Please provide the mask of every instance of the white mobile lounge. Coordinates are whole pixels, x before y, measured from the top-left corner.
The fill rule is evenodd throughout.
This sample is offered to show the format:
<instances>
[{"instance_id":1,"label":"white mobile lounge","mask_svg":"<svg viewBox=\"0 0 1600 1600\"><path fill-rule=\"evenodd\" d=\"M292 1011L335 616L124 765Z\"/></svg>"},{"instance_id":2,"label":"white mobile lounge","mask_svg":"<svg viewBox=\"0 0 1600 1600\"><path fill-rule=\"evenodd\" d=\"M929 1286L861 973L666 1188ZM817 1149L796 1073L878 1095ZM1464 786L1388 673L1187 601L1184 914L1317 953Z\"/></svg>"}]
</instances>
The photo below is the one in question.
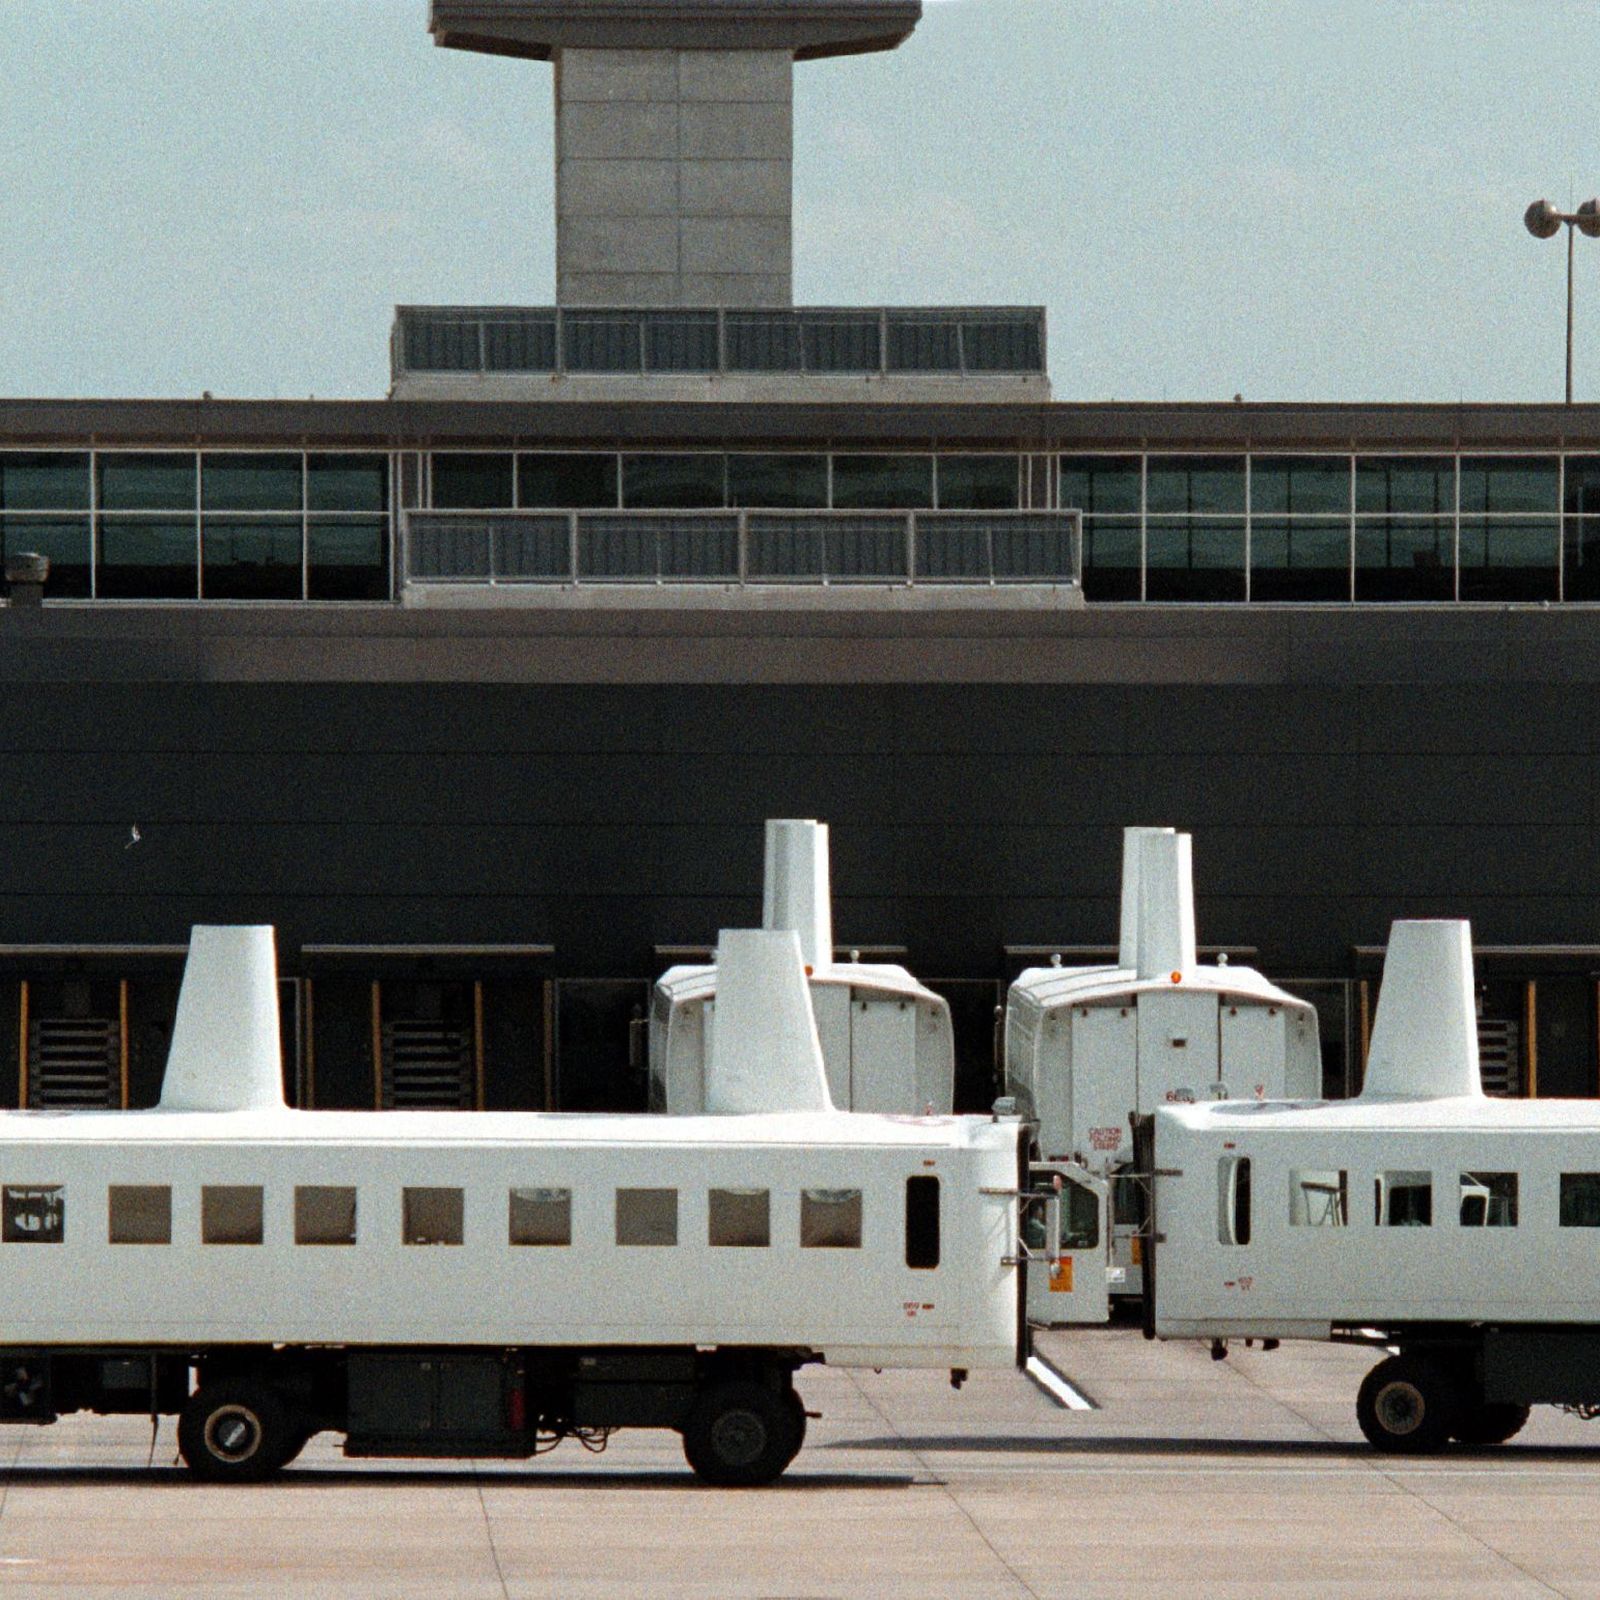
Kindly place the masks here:
<instances>
[{"instance_id":1,"label":"white mobile lounge","mask_svg":"<svg viewBox=\"0 0 1600 1600\"><path fill-rule=\"evenodd\" d=\"M962 1369L1016 1365L1022 1331L1016 1244L1021 1124L990 1119L858 1117L831 1109L794 935L723 933L722 1003L734 1016L715 1111L783 1101L815 1108L786 1114L683 1117L294 1111L282 1102L272 929L196 928L191 944L160 1108L146 1112L0 1112L0 1421L45 1423L69 1411L178 1415L180 1450L198 1475L248 1481L275 1473L319 1430L343 1432L348 1455L532 1456L567 1436L595 1445L619 1425L679 1429L692 1468L712 1483L751 1484L777 1477L800 1448L806 1422L791 1377L805 1363Z\"/></svg>"},{"instance_id":2,"label":"white mobile lounge","mask_svg":"<svg viewBox=\"0 0 1600 1600\"><path fill-rule=\"evenodd\" d=\"M1113 1215L1110 1267L1114 1293L1135 1296L1140 1292L1144 1187L1128 1174L1133 1156L1129 1118L1164 1104L1220 1098L1303 1098L1321 1095L1321 1070L1317 1017L1313 1005L1278 988L1252 968L1197 962L1190 836L1165 827L1125 829L1119 955L1116 966L1029 968L1009 989L1005 1023L1006 1091L1038 1126L1038 1152L1045 1163L1070 1163L1110 1185ZM1082 1252L1097 1241L1094 1189L1065 1167L1062 1252L1079 1270L1029 1280L1030 1315L1044 1322L1089 1321L1105 1315L1105 1294L1090 1295Z\"/></svg>"},{"instance_id":3,"label":"white mobile lounge","mask_svg":"<svg viewBox=\"0 0 1600 1600\"><path fill-rule=\"evenodd\" d=\"M1357 1413L1366 1438L1383 1450L1425 1452L1448 1442L1500 1443L1520 1429L1533 1403L1600 1407L1600 1107L1592 1102L1489 1100L1480 1085L1470 932L1464 921L1394 923L1362 1094L1351 1102L1164 1106L1143 1129L1153 1133L1153 1246L1146 1302L1147 1332L1157 1337L1338 1339L1392 1347L1361 1386Z\"/></svg>"},{"instance_id":4,"label":"white mobile lounge","mask_svg":"<svg viewBox=\"0 0 1600 1600\"><path fill-rule=\"evenodd\" d=\"M901 1114L949 1114L954 1100L954 1043L949 1004L900 965L834 960L828 827L812 820L768 820L765 833L763 925L768 930L791 930L799 936L832 1100L840 1109ZM708 1080L716 1071L718 966L676 965L660 977L653 992L648 1044L651 1110L693 1115L705 1109Z\"/></svg>"}]
</instances>

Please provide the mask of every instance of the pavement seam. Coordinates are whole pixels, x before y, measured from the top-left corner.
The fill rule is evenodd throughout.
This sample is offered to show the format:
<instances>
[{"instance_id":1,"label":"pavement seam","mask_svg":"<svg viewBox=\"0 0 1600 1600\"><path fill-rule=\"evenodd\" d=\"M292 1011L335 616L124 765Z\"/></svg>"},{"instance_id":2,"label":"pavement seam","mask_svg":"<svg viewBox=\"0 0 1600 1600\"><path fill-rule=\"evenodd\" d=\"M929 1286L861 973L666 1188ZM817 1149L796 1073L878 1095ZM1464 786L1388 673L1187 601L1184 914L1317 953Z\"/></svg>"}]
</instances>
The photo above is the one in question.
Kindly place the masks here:
<instances>
[{"instance_id":1,"label":"pavement seam","mask_svg":"<svg viewBox=\"0 0 1600 1600\"><path fill-rule=\"evenodd\" d=\"M1411 1485L1401 1475L1381 1464L1384 1459L1375 1452L1370 1463L1358 1454L1355 1459L1376 1477L1383 1479L1400 1492L1419 1503L1479 1548L1544 1591L1565 1600L1574 1600L1570 1594L1541 1578L1510 1556L1496 1547ZM1327 1441L1337 1444L1343 1443L1296 1407L1268 1389L1238 1364L1230 1364L1231 1372L1259 1393L1295 1416L1307 1427Z\"/></svg>"},{"instance_id":2,"label":"pavement seam","mask_svg":"<svg viewBox=\"0 0 1600 1600\"><path fill-rule=\"evenodd\" d=\"M479 1461L472 1464L472 1479L483 1519L491 1558L504 1600L511 1600L509 1587L498 1550L491 1519L485 1498Z\"/></svg>"},{"instance_id":3,"label":"pavement seam","mask_svg":"<svg viewBox=\"0 0 1600 1600\"><path fill-rule=\"evenodd\" d=\"M910 1445L896 1423L863 1387L856 1373L846 1369L851 1385L897 1440L901 1441L901 1447L953 1505L974 1533L1022 1592L1032 1600L1041 1600L1039 1594L1001 1553L956 1493L951 1483L916 1449Z\"/></svg>"}]
</instances>

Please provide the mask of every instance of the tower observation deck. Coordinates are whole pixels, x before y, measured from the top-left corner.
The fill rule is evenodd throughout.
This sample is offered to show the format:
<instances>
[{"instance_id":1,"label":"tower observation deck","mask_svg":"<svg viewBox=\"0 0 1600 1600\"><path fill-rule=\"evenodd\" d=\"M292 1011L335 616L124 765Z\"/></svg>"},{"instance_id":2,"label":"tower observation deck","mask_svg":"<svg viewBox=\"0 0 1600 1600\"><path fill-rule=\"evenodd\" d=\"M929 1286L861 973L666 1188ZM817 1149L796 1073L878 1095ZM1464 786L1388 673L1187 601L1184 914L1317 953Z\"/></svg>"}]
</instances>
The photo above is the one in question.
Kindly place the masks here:
<instances>
[{"instance_id":1,"label":"tower observation deck","mask_svg":"<svg viewBox=\"0 0 1600 1600\"><path fill-rule=\"evenodd\" d=\"M795 61L896 48L921 18L921 0L434 0L430 29L439 46L554 62L556 100L557 302L569 306L784 306L792 303L792 80Z\"/></svg>"}]
</instances>

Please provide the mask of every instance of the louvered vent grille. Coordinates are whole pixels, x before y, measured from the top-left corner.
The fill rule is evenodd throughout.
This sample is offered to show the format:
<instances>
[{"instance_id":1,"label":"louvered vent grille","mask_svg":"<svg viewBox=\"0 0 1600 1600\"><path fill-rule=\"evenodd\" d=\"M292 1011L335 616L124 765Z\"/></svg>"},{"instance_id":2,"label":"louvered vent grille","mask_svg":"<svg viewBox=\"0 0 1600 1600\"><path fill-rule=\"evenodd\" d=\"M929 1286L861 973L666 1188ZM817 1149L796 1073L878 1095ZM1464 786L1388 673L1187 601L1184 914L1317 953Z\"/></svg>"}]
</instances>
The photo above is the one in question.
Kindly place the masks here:
<instances>
[{"instance_id":1,"label":"louvered vent grille","mask_svg":"<svg viewBox=\"0 0 1600 1600\"><path fill-rule=\"evenodd\" d=\"M115 1019L38 1017L30 1021L28 1031L28 1104L30 1108L111 1107L120 1106L120 1027Z\"/></svg>"},{"instance_id":2,"label":"louvered vent grille","mask_svg":"<svg viewBox=\"0 0 1600 1600\"><path fill-rule=\"evenodd\" d=\"M471 1038L465 1029L445 1022L426 1020L394 1020L381 1024L383 1105L395 1109L470 1109L474 1104Z\"/></svg>"},{"instance_id":3,"label":"louvered vent grille","mask_svg":"<svg viewBox=\"0 0 1600 1600\"><path fill-rule=\"evenodd\" d=\"M1520 1065L1520 1029L1517 1021L1483 1017L1478 1020L1481 1080L1485 1095L1517 1098L1522 1092Z\"/></svg>"}]
</instances>

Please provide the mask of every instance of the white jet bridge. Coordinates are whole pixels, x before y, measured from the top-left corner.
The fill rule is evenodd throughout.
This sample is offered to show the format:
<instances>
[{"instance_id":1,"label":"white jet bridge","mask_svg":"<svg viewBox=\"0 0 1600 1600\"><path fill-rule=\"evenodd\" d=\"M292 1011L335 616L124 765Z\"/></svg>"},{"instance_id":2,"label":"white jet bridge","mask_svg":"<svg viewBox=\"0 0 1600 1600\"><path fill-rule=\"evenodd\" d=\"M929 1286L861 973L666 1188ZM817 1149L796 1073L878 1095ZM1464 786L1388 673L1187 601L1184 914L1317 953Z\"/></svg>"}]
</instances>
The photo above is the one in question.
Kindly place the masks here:
<instances>
[{"instance_id":1,"label":"white jet bridge","mask_svg":"<svg viewBox=\"0 0 1600 1600\"><path fill-rule=\"evenodd\" d=\"M1124 1176L1133 1158L1129 1116L1167 1104L1217 1100L1305 1098L1321 1095L1320 1035L1314 1005L1279 988L1251 968L1197 961L1190 836L1168 828L1127 828L1124 837L1119 956L1115 966L1031 968L1023 972L1009 990L1005 1022L1005 1087L1023 1115L1038 1123L1039 1185L1054 1188L1054 1172L1085 1174L1109 1184L1111 1193L1109 1275L1112 1295L1136 1296L1141 1291L1144 1192L1138 1181ZM1082 1268L1048 1279L1042 1272L1030 1278L1030 1316L1043 1322L1095 1320L1105 1314L1097 1296L1086 1294ZM1096 1229L1087 1187L1072 1182L1062 1207L1063 1261L1087 1251L1106 1229Z\"/></svg>"},{"instance_id":2,"label":"white jet bridge","mask_svg":"<svg viewBox=\"0 0 1600 1600\"><path fill-rule=\"evenodd\" d=\"M912 1115L949 1115L953 1106L954 1048L949 1004L899 965L834 960L827 825L811 820L767 821L762 928L799 935L831 1100L841 1110ZM649 1029L650 1109L676 1115L692 1115L711 1109L716 1094L718 964L673 966L654 988ZM796 1109L775 1085L762 1110Z\"/></svg>"}]
</instances>

